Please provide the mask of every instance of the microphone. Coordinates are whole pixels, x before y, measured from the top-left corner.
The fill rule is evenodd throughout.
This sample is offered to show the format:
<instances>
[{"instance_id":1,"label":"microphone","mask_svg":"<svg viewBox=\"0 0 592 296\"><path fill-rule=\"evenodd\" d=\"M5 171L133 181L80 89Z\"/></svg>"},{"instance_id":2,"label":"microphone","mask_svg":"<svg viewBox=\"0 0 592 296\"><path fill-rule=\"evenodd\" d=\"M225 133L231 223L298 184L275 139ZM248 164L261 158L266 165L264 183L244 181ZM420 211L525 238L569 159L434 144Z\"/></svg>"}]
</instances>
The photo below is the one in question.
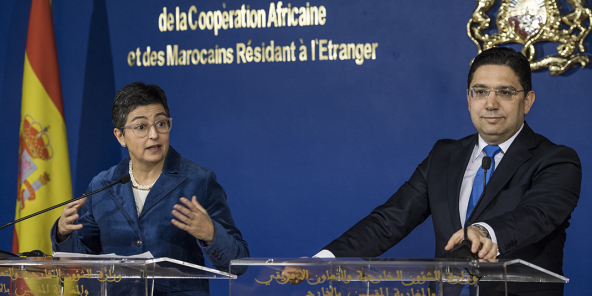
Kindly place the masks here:
<instances>
[{"instance_id":1,"label":"microphone","mask_svg":"<svg viewBox=\"0 0 592 296\"><path fill-rule=\"evenodd\" d=\"M487 171L490 169L492 160L489 156L484 156L482 160L482 167L484 171L483 191L474 209L475 209L480 205L482 198L485 194L486 190L486 185L487 179L486 181ZM464 233L464 239L468 241L467 234L467 228L465 224ZM473 216L475 211L473 211L467 220L467 223Z\"/></svg>"},{"instance_id":2,"label":"microphone","mask_svg":"<svg viewBox=\"0 0 592 296\"><path fill-rule=\"evenodd\" d=\"M492 160L491 159L489 156L484 156L482 160L482 167L485 171L486 172L489 168L490 170Z\"/></svg>"},{"instance_id":3,"label":"microphone","mask_svg":"<svg viewBox=\"0 0 592 296\"><path fill-rule=\"evenodd\" d=\"M471 261L469 260L479 260L477 253L472 253L471 249L472 243L468 238L468 227L469 226L465 225L464 230L464 238L460 246L456 247L449 252L446 257L450 259ZM488 156L484 156L482 160L482 166L484 173L483 191L477 203L474 208L475 210L479 206L486 191L486 182L487 170L490 170L492 159ZM475 211L474 210L466 221L468 222L474 215Z\"/></svg>"},{"instance_id":4,"label":"microphone","mask_svg":"<svg viewBox=\"0 0 592 296\"><path fill-rule=\"evenodd\" d=\"M53 206L48 208L32 214L21 218L0 226L0 229L10 226L33 217L73 202L100 192L112 187L118 184L124 184L128 183L131 179L130 174L123 175L115 182L97 190L87 193L86 193L81 196L59 204ZM7 252L0 250L0 260L2 260L11 257L18 257L18 255ZM34 251L30 252L27 252L35 254L39 250Z\"/></svg>"}]
</instances>

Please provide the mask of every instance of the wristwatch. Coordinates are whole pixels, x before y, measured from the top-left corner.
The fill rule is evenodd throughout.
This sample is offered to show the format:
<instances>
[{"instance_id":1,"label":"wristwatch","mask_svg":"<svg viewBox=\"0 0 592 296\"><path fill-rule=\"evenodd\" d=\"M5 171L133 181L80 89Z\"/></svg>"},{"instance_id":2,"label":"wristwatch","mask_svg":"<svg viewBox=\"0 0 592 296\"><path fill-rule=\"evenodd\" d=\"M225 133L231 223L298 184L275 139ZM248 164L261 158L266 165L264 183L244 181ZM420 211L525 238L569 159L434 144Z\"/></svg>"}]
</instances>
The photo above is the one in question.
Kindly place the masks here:
<instances>
[{"instance_id":1,"label":"wristwatch","mask_svg":"<svg viewBox=\"0 0 592 296\"><path fill-rule=\"evenodd\" d=\"M474 227L478 229L486 238L491 239L491 237L488 230L484 227L478 224L473 224L469 227Z\"/></svg>"}]
</instances>

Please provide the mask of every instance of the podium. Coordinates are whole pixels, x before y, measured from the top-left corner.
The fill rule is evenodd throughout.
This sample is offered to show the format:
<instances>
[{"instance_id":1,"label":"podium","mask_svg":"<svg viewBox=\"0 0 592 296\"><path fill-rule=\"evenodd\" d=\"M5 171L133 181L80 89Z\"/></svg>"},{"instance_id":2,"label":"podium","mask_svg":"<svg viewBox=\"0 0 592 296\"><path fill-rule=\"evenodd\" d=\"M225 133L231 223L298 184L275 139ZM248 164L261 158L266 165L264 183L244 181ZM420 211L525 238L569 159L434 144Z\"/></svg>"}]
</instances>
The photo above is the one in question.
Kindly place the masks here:
<instances>
[{"instance_id":1,"label":"podium","mask_svg":"<svg viewBox=\"0 0 592 296\"><path fill-rule=\"evenodd\" d=\"M15 295L19 296L32 295L67 295L71 296L82 295L86 296L93 295L105 296L110 295L143 295L150 296L154 294L155 287L159 282L173 279L178 280L213 279L236 279L236 275L189 263L169 258L141 259L119 258L72 258L30 257L28 258L12 258L0 262L0 295Z\"/></svg>"},{"instance_id":2,"label":"podium","mask_svg":"<svg viewBox=\"0 0 592 296\"><path fill-rule=\"evenodd\" d=\"M471 295L507 295L507 287L509 283L518 282L557 283L567 283L569 279L522 260L462 261L450 261L442 259L354 258L337 258L333 259L305 258L274 259L246 258L231 261L231 266L248 266L247 272L235 280L230 281L230 296L260 296L273 295L296 296L433 296L460 295L462 288L471 290Z\"/></svg>"}]
</instances>

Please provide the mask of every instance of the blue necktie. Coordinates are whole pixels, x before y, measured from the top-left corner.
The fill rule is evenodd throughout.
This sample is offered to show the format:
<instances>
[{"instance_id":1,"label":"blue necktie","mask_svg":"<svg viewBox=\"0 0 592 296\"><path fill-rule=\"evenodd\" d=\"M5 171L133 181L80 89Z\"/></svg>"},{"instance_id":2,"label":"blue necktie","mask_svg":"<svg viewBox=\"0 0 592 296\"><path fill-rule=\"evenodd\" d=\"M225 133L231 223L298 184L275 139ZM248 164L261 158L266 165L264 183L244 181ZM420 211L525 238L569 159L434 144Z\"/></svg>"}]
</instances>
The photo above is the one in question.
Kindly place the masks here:
<instances>
[{"instance_id":1,"label":"blue necktie","mask_svg":"<svg viewBox=\"0 0 592 296\"><path fill-rule=\"evenodd\" d=\"M471 194L468 203L465 222L470 216L476 205L482 193L484 188L483 181L484 171L482 167L480 166L475 176ZM493 173L495 166L494 156L502 150L499 146L494 146L488 145L483 148L486 155L491 158L491 165L487 172L487 178L486 182L488 182L490 178ZM464 285L461 291L460 296L471 296L476 295L476 289L474 286Z\"/></svg>"},{"instance_id":2,"label":"blue necktie","mask_svg":"<svg viewBox=\"0 0 592 296\"><path fill-rule=\"evenodd\" d=\"M483 191L484 187L483 181L484 171L481 165L475 176L471 194L468 203L466 214L466 221L470 216L478 201ZM494 146L488 145L483 148L486 155L491 158L491 165L487 172L487 183L493 173L495 166L495 161L494 159L495 155L501 151L501 148L498 146Z\"/></svg>"}]
</instances>

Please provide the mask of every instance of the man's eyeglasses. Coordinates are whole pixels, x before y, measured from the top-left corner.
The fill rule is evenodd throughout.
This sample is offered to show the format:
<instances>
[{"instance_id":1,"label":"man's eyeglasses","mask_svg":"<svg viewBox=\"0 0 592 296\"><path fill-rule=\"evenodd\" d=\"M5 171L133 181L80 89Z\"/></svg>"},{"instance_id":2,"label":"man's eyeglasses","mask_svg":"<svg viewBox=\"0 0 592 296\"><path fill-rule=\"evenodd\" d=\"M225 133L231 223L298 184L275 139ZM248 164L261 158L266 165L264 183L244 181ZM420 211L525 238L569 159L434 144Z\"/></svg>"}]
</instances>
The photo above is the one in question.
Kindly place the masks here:
<instances>
[{"instance_id":1,"label":"man's eyeglasses","mask_svg":"<svg viewBox=\"0 0 592 296\"><path fill-rule=\"evenodd\" d=\"M151 130L151 126L155 126L154 127L157 133L164 134L168 133L172 127L172 118L166 118L157 120L152 124L145 122L136 123L131 125L126 126L122 127L131 129L133 134L137 137L142 138L147 136Z\"/></svg>"},{"instance_id":2,"label":"man's eyeglasses","mask_svg":"<svg viewBox=\"0 0 592 296\"><path fill-rule=\"evenodd\" d=\"M497 97L501 100L505 101L509 101L513 100L514 96L519 93L525 90L515 90L512 88L503 87L492 90L495 91ZM483 87L474 87L469 90L471 98L477 100L483 100L487 99L490 93L490 89Z\"/></svg>"}]
</instances>

